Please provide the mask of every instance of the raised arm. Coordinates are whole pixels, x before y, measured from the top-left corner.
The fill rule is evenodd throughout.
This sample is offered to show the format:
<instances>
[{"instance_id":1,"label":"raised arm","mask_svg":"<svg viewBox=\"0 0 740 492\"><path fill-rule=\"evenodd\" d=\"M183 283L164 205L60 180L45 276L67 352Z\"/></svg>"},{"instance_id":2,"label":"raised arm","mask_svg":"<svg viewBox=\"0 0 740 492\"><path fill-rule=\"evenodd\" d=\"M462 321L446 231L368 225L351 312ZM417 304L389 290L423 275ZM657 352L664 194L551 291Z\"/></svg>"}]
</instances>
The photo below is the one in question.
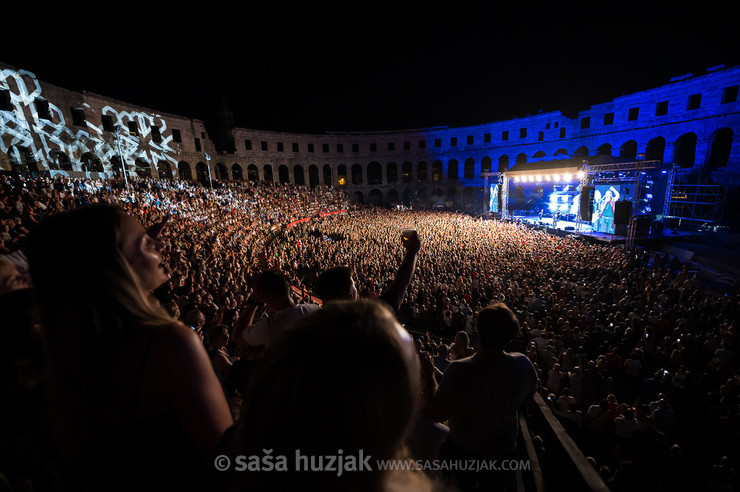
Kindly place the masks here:
<instances>
[{"instance_id":1,"label":"raised arm","mask_svg":"<svg viewBox=\"0 0 740 492\"><path fill-rule=\"evenodd\" d=\"M417 232L413 231L409 236L402 237L402 243L405 250L405 255L403 260L397 271L394 279L383 294L383 298L390 304L393 309L397 312L400 307L404 294L410 283L415 271L417 258L421 245Z\"/></svg>"}]
</instances>

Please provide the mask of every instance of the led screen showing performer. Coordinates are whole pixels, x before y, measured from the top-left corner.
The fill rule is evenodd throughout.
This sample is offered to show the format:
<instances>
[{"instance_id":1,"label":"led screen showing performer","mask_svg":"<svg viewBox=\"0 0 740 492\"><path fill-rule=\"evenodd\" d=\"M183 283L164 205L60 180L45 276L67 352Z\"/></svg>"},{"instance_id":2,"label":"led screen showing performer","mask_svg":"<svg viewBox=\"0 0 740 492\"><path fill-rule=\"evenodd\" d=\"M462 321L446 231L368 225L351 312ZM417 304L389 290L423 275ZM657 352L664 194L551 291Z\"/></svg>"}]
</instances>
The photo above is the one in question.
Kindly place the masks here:
<instances>
[{"instance_id":1,"label":"led screen showing performer","mask_svg":"<svg viewBox=\"0 0 740 492\"><path fill-rule=\"evenodd\" d=\"M489 204L489 211L495 213L499 213L499 196L498 198L499 190L499 185L490 185Z\"/></svg>"},{"instance_id":2,"label":"led screen showing performer","mask_svg":"<svg viewBox=\"0 0 740 492\"><path fill-rule=\"evenodd\" d=\"M614 186L606 185L596 185L594 193L594 211L592 217L592 224L593 230L601 232L615 234L614 217L615 203L620 199L620 192Z\"/></svg>"}]
</instances>

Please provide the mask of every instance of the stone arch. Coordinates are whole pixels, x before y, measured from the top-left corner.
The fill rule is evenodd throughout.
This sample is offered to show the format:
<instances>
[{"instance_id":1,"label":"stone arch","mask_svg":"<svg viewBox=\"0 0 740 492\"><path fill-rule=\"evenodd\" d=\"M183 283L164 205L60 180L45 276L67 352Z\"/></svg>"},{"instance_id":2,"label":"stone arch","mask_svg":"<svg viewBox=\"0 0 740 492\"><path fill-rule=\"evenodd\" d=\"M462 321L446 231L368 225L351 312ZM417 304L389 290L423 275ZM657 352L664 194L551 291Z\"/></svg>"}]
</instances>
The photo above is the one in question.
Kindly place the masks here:
<instances>
[{"instance_id":1,"label":"stone arch","mask_svg":"<svg viewBox=\"0 0 740 492\"><path fill-rule=\"evenodd\" d=\"M354 194L354 201L359 204L364 204L364 194L360 191L356 191Z\"/></svg>"},{"instance_id":2,"label":"stone arch","mask_svg":"<svg viewBox=\"0 0 740 492\"><path fill-rule=\"evenodd\" d=\"M323 179L324 185L327 186L333 186L333 179L332 166L329 164L325 164L322 169Z\"/></svg>"},{"instance_id":3,"label":"stone arch","mask_svg":"<svg viewBox=\"0 0 740 492\"><path fill-rule=\"evenodd\" d=\"M498 162L498 171L501 172L505 172L509 170L509 162L510 160L508 155L504 154L499 157Z\"/></svg>"},{"instance_id":4,"label":"stone arch","mask_svg":"<svg viewBox=\"0 0 740 492\"><path fill-rule=\"evenodd\" d=\"M412 204L413 198L413 192L408 188L407 188L403 190L402 201L405 206L409 206Z\"/></svg>"},{"instance_id":5,"label":"stone arch","mask_svg":"<svg viewBox=\"0 0 740 492\"><path fill-rule=\"evenodd\" d=\"M300 165L295 165L293 168L293 172L294 184L297 186L305 186L305 176L303 167Z\"/></svg>"},{"instance_id":6,"label":"stone arch","mask_svg":"<svg viewBox=\"0 0 740 492\"><path fill-rule=\"evenodd\" d=\"M228 175L228 171L226 167L223 163L217 163L215 167L216 175L216 176L218 180L222 180L224 181L229 179Z\"/></svg>"},{"instance_id":7,"label":"stone arch","mask_svg":"<svg viewBox=\"0 0 740 492\"><path fill-rule=\"evenodd\" d=\"M337 169L338 177L338 181L339 185L344 185L348 184L347 170L346 165L343 164L339 165Z\"/></svg>"},{"instance_id":8,"label":"stone arch","mask_svg":"<svg viewBox=\"0 0 740 492\"><path fill-rule=\"evenodd\" d=\"M654 138L649 141L646 147L645 158L647 160L652 160L663 161L666 145L666 141L664 137L660 136Z\"/></svg>"},{"instance_id":9,"label":"stone arch","mask_svg":"<svg viewBox=\"0 0 740 492\"><path fill-rule=\"evenodd\" d=\"M697 135L691 132L681 135L674 144L674 163L683 168L690 168L694 165L696 157Z\"/></svg>"},{"instance_id":10,"label":"stone arch","mask_svg":"<svg viewBox=\"0 0 740 492\"><path fill-rule=\"evenodd\" d=\"M56 159L59 165L62 170L71 171L73 170L73 166L69 156L65 153L54 149L53 153L55 153ZM102 163L97 157L93 155L92 159L92 163L89 165L90 171L97 171L102 172Z\"/></svg>"},{"instance_id":11,"label":"stone arch","mask_svg":"<svg viewBox=\"0 0 740 492\"><path fill-rule=\"evenodd\" d=\"M251 182L255 182L259 181L259 172L258 167L254 164L249 164L247 167L247 180ZM238 164L234 164L232 167L232 174L235 180L243 180L243 172L241 166Z\"/></svg>"},{"instance_id":12,"label":"stone arch","mask_svg":"<svg viewBox=\"0 0 740 492\"><path fill-rule=\"evenodd\" d=\"M184 180L192 180L192 170L190 164L184 161L180 161L177 166L178 170L178 175L179 179Z\"/></svg>"},{"instance_id":13,"label":"stone arch","mask_svg":"<svg viewBox=\"0 0 740 492\"><path fill-rule=\"evenodd\" d=\"M159 179L172 179L172 170L169 162L161 159L158 163L157 167Z\"/></svg>"},{"instance_id":14,"label":"stone arch","mask_svg":"<svg viewBox=\"0 0 740 492\"><path fill-rule=\"evenodd\" d=\"M710 168L724 167L728 165L730 158L734 136L732 129L726 127L718 130L711 136L711 143L709 156L707 160L707 166Z\"/></svg>"},{"instance_id":15,"label":"stone arch","mask_svg":"<svg viewBox=\"0 0 740 492\"><path fill-rule=\"evenodd\" d=\"M443 178L443 163L439 160L435 160L432 164L431 168L432 176L432 181L441 181Z\"/></svg>"},{"instance_id":16,"label":"stone arch","mask_svg":"<svg viewBox=\"0 0 740 492\"><path fill-rule=\"evenodd\" d=\"M89 171L100 173L105 172L105 168L104 168L100 158L91 152L85 152L80 159L80 163L84 166L86 166ZM172 174L172 168L170 168L170 177Z\"/></svg>"},{"instance_id":17,"label":"stone arch","mask_svg":"<svg viewBox=\"0 0 740 492\"><path fill-rule=\"evenodd\" d=\"M597 148L597 156L611 156L612 154L612 145L608 143L604 143Z\"/></svg>"},{"instance_id":18,"label":"stone arch","mask_svg":"<svg viewBox=\"0 0 740 492\"><path fill-rule=\"evenodd\" d=\"M319 171L317 165L310 165L308 170L309 176L309 188L313 189L319 186Z\"/></svg>"},{"instance_id":19,"label":"stone arch","mask_svg":"<svg viewBox=\"0 0 740 492\"><path fill-rule=\"evenodd\" d=\"M564 148L559 148L554 154L554 156L566 156L563 158L567 158L568 156L568 151Z\"/></svg>"},{"instance_id":20,"label":"stone arch","mask_svg":"<svg viewBox=\"0 0 740 492\"><path fill-rule=\"evenodd\" d=\"M28 148L20 146L14 145L10 147L9 154L11 161L11 170L18 172L39 172L38 164L34 156Z\"/></svg>"},{"instance_id":21,"label":"stone arch","mask_svg":"<svg viewBox=\"0 0 740 492\"><path fill-rule=\"evenodd\" d=\"M491 157L487 156L484 156L481 161L481 176L486 172L492 172L492 161Z\"/></svg>"},{"instance_id":22,"label":"stone arch","mask_svg":"<svg viewBox=\"0 0 740 492\"><path fill-rule=\"evenodd\" d=\"M582 147L577 148L573 155L574 158L581 158L588 157L589 153L589 149L585 146L580 146Z\"/></svg>"},{"instance_id":23,"label":"stone arch","mask_svg":"<svg viewBox=\"0 0 740 492\"><path fill-rule=\"evenodd\" d=\"M541 150L538 150L533 156L533 158L541 159L545 157L546 157L546 155L545 151Z\"/></svg>"},{"instance_id":24,"label":"stone arch","mask_svg":"<svg viewBox=\"0 0 740 492\"><path fill-rule=\"evenodd\" d=\"M135 170L136 174L140 177L151 178L152 176L152 172L151 165L144 159L138 156L135 160Z\"/></svg>"},{"instance_id":25,"label":"stone arch","mask_svg":"<svg viewBox=\"0 0 740 492\"><path fill-rule=\"evenodd\" d=\"M375 206L383 206L383 194L379 189L375 188L371 189L368 195L368 204Z\"/></svg>"},{"instance_id":26,"label":"stone arch","mask_svg":"<svg viewBox=\"0 0 740 492\"><path fill-rule=\"evenodd\" d=\"M425 161L421 161L417 163L417 181L424 182L422 181L427 181L428 177L427 168L427 164Z\"/></svg>"},{"instance_id":27,"label":"stone arch","mask_svg":"<svg viewBox=\"0 0 740 492\"><path fill-rule=\"evenodd\" d=\"M363 179L363 170L361 164L354 164L351 168L351 177L353 185L362 185L364 180Z\"/></svg>"},{"instance_id":28,"label":"stone arch","mask_svg":"<svg viewBox=\"0 0 740 492\"><path fill-rule=\"evenodd\" d=\"M285 165L280 165L278 168L278 182L279 184L283 184L290 183L290 175L288 167Z\"/></svg>"},{"instance_id":29,"label":"stone arch","mask_svg":"<svg viewBox=\"0 0 740 492\"><path fill-rule=\"evenodd\" d=\"M274 183L274 178L273 169L271 165L264 165L263 170L264 180L265 182Z\"/></svg>"},{"instance_id":30,"label":"stone arch","mask_svg":"<svg viewBox=\"0 0 740 492\"><path fill-rule=\"evenodd\" d=\"M242 166L238 163L234 163L231 167L231 176L234 181L244 181L244 175ZM251 170L257 177L256 181L258 178L258 172L257 167L253 164L251 164ZM248 167L248 175L250 171Z\"/></svg>"},{"instance_id":31,"label":"stone arch","mask_svg":"<svg viewBox=\"0 0 740 492\"><path fill-rule=\"evenodd\" d=\"M407 161L405 161L402 165L402 181L405 182L411 182L413 178L413 166L411 162Z\"/></svg>"},{"instance_id":32,"label":"stone arch","mask_svg":"<svg viewBox=\"0 0 740 492\"><path fill-rule=\"evenodd\" d=\"M524 153L519 153L516 158L515 165L524 164L528 163L527 162L527 155Z\"/></svg>"},{"instance_id":33,"label":"stone arch","mask_svg":"<svg viewBox=\"0 0 740 492\"><path fill-rule=\"evenodd\" d=\"M620 157L633 160L636 159L637 155L638 143L634 140L629 140L624 142L620 148L619 155Z\"/></svg>"},{"instance_id":34,"label":"stone arch","mask_svg":"<svg viewBox=\"0 0 740 492\"><path fill-rule=\"evenodd\" d=\"M81 170L86 171L103 172L104 170L102 163L99 158L90 152L84 152L80 159ZM62 161L63 157L58 155L57 159L59 163L59 168L65 169L64 164ZM70 162L69 166L69 170L73 169ZM66 153L62 155L66 158Z\"/></svg>"},{"instance_id":35,"label":"stone arch","mask_svg":"<svg viewBox=\"0 0 740 492\"><path fill-rule=\"evenodd\" d=\"M474 158L470 157L465 159L464 164L463 175L464 179L471 179L475 178L475 163Z\"/></svg>"},{"instance_id":36,"label":"stone arch","mask_svg":"<svg viewBox=\"0 0 740 492\"><path fill-rule=\"evenodd\" d=\"M373 161L368 164L367 169L367 181L368 185L378 185L382 184L382 168L380 163ZM372 200L369 201L372 203Z\"/></svg>"},{"instance_id":37,"label":"stone arch","mask_svg":"<svg viewBox=\"0 0 740 492\"><path fill-rule=\"evenodd\" d=\"M398 182L398 165L394 162L389 162L386 167L386 179L388 183L394 183Z\"/></svg>"},{"instance_id":38,"label":"stone arch","mask_svg":"<svg viewBox=\"0 0 740 492\"><path fill-rule=\"evenodd\" d=\"M448 168L447 179L450 181L457 181L459 178L459 162L455 159L451 159L448 163Z\"/></svg>"},{"instance_id":39,"label":"stone arch","mask_svg":"<svg viewBox=\"0 0 740 492\"><path fill-rule=\"evenodd\" d=\"M198 162L196 165L196 178L200 183L205 185L209 183L209 173L208 166L202 162Z\"/></svg>"},{"instance_id":40,"label":"stone arch","mask_svg":"<svg viewBox=\"0 0 740 492\"><path fill-rule=\"evenodd\" d=\"M398 191L394 189L392 189L388 191L388 203L392 204L397 203L398 203L399 200Z\"/></svg>"}]
</instances>

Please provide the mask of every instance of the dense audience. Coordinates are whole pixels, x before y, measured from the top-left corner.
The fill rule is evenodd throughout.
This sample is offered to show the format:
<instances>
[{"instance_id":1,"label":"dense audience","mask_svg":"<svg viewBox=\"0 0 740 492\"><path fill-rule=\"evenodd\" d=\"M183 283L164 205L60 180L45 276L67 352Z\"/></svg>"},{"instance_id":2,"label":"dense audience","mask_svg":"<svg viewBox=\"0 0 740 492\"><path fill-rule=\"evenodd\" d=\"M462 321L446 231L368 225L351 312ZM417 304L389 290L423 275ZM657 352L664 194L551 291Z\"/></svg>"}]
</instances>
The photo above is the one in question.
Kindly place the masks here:
<instances>
[{"instance_id":1,"label":"dense audience","mask_svg":"<svg viewBox=\"0 0 740 492\"><path fill-rule=\"evenodd\" d=\"M13 486L33 478L39 490L58 473L58 460L42 451L54 437L41 432L50 416L71 418L77 406L43 415L46 390L62 387L59 350L69 350L70 336L60 335L73 318L92 331L76 330L89 343L107 326L93 308L100 299L117 299L121 285L86 280L106 272L95 269L86 235L101 234L100 221L56 230L58 238L32 239L41 222L82 209L113 206L152 240L166 277L148 287L134 281L164 314L181 328L194 332L212 369L218 395L208 394L218 413L227 407L236 426L223 440L248 442L250 429L261 424L248 416L270 414L259 388L267 359L274 364L271 339L263 334L281 306L303 306L298 322L306 330L321 312L320 275L333 267L345 266L359 298L381 300L393 284L405 255L402 232L415 229L422 244L412 278L392 316L413 335L419 361L432 361L420 377L442 382L449 366L483 350L477 329L480 315L488 305L505 305L515 314L520 328L505 350L526 355L536 373L538 394L559 418L612 490L662 489L690 484L697 488L732 490L737 445L740 376L737 360L738 292L716 292L703 286L688 266L661 253L623 248L552 235L520 225L450 212L395 211L351 205L343 192L329 188L308 189L285 184L245 183L208 187L177 181L137 180L129 182L45 177L26 179L4 174L0 179L0 289L8 352L3 398L18 404L7 406L3 418L2 473ZM400 456L404 437L417 455L439 455L440 443L450 440L444 422L425 421L421 409L414 424L407 413L396 413L398 429L387 436L386 456ZM315 359L333 358L357 350L357 341L338 332L317 333ZM285 285L278 302L266 289L268 272ZM105 399L74 417L103 412ZM112 318L119 324L144 322L120 313ZM111 346L88 343L74 347L90 347L110 353ZM136 275L136 255L122 254ZM90 369L81 358L66 370ZM41 270L29 264L28 251L34 251ZM282 440L262 432L259 444ZM106 395L104 391L86 394L90 399ZM54 300L53 290L68 290ZM109 372L84 375L108 378ZM75 316L58 317L66 308ZM378 491L383 477L373 477ZM39 339L51 345L41 351ZM214 445L203 446L212 455ZM424 490L430 483L414 484Z\"/></svg>"}]
</instances>

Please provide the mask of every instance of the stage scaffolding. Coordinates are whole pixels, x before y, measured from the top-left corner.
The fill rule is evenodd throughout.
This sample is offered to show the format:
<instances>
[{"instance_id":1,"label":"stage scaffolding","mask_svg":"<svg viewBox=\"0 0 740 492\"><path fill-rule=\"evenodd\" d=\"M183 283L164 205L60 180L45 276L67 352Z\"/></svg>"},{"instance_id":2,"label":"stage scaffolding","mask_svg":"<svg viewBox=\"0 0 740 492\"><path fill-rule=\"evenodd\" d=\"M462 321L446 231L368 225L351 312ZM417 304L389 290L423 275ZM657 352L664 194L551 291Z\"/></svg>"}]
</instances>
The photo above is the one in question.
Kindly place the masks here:
<instances>
[{"instance_id":1,"label":"stage scaffolding","mask_svg":"<svg viewBox=\"0 0 740 492\"><path fill-rule=\"evenodd\" d=\"M684 221L702 224L717 222L722 217L726 191L723 187L711 181L699 171L674 167L670 172L666 194L666 202L664 208L664 219L678 219L679 224Z\"/></svg>"},{"instance_id":2,"label":"stage scaffolding","mask_svg":"<svg viewBox=\"0 0 740 492\"><path fill-rule=\"evenodd\" d=\"M627 247L633 247L636 233L639 188L646 170L660 168L662 162L658 160L643 160L641 154L636 161L603 163L589 163L586 159L580 167L570 167L562 169L540 169L534 168L523 171L499 173L499 179L501 198L501 218L509 218L510 214L508 209L509 187L509 182L514 175L521 178L537 175L568 172L573 176L577 176L581 190L585 185L592 185L599 182L622 181L633 181L635 189L632 199L633 203L632 212L629 222L627 241ZM579 210L576 217L576 233L580 234L582 230L582 214L579 203Z\"/></svg>"},{"instance_id":3,"label":"stage scaffolding","mask_svg":"<svg viewBox=\"0 0 740 492\"><path fill-rule=\"evenodd\" d=\"M588 176L585 181L595 182L600 181L610 181L619 178L619 180L628 180L633 182L634 190L632 197L632 213L629 219L627 231L626 244L626 248L633 248L636 235L637 226L639 190L646 170L659 168L662 162L658 160L646 160L638 158L636 161L612 163L584 165L584 170Z\"/></svg>"}]
</instances>

